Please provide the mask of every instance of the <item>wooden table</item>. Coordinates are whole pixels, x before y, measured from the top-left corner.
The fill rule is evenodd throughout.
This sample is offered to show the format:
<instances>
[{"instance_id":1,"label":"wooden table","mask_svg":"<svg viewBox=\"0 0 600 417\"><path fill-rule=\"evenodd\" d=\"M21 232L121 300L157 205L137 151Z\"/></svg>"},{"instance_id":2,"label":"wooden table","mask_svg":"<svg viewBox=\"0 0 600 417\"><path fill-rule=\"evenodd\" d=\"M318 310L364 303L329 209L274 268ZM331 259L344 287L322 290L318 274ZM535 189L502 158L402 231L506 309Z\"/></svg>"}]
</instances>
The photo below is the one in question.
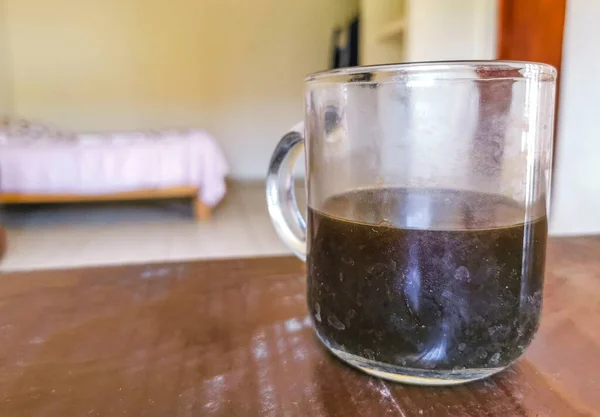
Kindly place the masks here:
<instances>
[{"instance_id":1,"label":"wooden table","mask_svg":"<svg viewBox=\"0 0 600 417\"><path fill-rule=\"evenodd\" d=\"M424 388L387 383L351 369L327 353L313 335L305 306L303 264L291 258L277 258L166 264L8 274L0 276L0 416L314 416L505 416L600 416L600 238L569 238L550 241L543 324L534 343L514 367L490 379L452 388Z\"/></svg>"}]
</instances>

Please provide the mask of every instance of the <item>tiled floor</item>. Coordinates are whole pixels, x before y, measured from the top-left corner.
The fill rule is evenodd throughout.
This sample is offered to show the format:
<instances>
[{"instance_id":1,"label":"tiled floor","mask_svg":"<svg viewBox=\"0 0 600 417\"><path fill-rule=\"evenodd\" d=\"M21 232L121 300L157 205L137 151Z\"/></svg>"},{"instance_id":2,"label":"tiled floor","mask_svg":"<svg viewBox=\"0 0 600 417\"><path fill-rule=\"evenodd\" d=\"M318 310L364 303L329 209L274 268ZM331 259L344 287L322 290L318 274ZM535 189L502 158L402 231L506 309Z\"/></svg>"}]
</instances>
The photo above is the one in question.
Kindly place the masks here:
<instances>
[{"instance_id":1,"label":"tiled floor","mask_svg":"<svg viewBox=\"0 0 600 417\"><path fill-rule=\"evenodd\" d=\"M189 203L185 201L173 201L101 204L47 205L24 207L4 207L3 212L3 224L7 230L8 250L0 265L0 271L71 267L197 259L256 256L290 253L277 236L271 224L266 207L263 184L233 185L224 202L215 210L213 219L202 224L191 219Z\"/></svg>"}]
</instances>

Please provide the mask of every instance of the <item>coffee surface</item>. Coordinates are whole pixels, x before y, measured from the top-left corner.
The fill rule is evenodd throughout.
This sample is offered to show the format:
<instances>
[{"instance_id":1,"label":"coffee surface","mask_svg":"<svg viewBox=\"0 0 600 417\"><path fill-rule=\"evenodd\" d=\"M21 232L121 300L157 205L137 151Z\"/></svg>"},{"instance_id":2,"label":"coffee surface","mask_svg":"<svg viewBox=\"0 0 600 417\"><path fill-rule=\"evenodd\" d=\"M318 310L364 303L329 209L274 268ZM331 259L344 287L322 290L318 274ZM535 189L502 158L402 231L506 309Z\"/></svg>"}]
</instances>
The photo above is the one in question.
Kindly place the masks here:
<instances>
[{"instance_id":1,"label":"coffee surface","mask_svg":"<svg viewBox=\"0 0 600 417\"><path fill-rule=\"evenodd\" d=\"M308 302L318 335L331 348L384 364L402 367L447 370L503 367L514 361L530 343L538 326L541 306L547 223L545 216L526 222L524 210L508 198L480 193L454 190L385 188L358 190L329 198L318 211L308 207Z\"/></svg>"}]
</instances>

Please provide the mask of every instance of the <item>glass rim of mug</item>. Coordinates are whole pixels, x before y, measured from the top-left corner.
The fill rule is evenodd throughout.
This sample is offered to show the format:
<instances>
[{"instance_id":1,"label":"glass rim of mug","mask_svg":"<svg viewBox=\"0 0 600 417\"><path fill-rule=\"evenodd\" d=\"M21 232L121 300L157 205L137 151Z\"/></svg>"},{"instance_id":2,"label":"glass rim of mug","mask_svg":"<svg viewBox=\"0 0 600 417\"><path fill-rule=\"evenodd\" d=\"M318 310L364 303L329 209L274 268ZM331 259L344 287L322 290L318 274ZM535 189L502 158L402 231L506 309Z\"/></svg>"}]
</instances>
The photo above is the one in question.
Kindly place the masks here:
<instances>
[{"instance_id":1,"label":"glass rim of mug","mask_svg":"<svg viewBox=\"0 0 600 417\"><path fill-rule=\"evenodd\" d=\"M540 81L552 81L556 79L557 69L552 65L538 62L503 60L458 60L454 61L429 61L376 65L358 66L317 72L309 75L304 80L307 84L322 83L347 83L368 84L390 82L397 82L406 77L424 76L431 80L444 80L448 81L467 80L505 80L532 79ZM376 79L373 78L373 73L377 75Z\"/></svg>"}]
</instances>

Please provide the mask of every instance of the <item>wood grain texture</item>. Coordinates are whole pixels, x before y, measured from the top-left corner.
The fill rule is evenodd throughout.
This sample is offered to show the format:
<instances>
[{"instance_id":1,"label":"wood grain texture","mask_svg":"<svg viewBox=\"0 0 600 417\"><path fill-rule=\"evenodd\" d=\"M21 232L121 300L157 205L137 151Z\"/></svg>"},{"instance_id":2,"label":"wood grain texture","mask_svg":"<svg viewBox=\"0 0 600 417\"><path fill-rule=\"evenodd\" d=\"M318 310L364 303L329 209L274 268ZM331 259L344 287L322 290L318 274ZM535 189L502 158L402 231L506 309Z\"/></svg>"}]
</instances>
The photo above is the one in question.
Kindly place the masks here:
<instances>
[{"instance_id":1,"label":"wood grain texture","mask_svg":"<svg viewBox=\"0 0 600 417\"><path fill-rule=\"evenodd\" d=\"M138 200L153 199L180 198L190 198L195 197L198 193L198 188L186 186L168 188L140 190L125 192L95 195L61 194L42 194L20 193L0 193L0 203L7 204L55 203L70 203L100 201Z\"/></svg>"},{"instance_id":2,"label":"wood grain texture","mask_svg":"<svg viewBox=\"0 0 600 417\"><path fill-rule=\"evenodd\" d=\"M552 239L549 246L543 319L539 334L526 354L510 369L487 380L450 388L423 388L388 383L355 371L328 354L313 335L305 304L305 281L302 263L292 258L271 258L146 265L7 274L0 276L0 415L13 416L359 416L503 416L600 416L600 363L598 359L600 341L600 237Z\"/></svg>"},{"instance_id":3,"label":"wood grain texture","mask_svg":"<svg viewBox=\"0 0 600 417\"><path fill-rule=\"evenodd\" d=\"M210 219L212 215L212 211L211 207L207 205L202 201L197 192L193 198L192 202L193 206L194 217L199 221L205 221Z\"/></svg>"}]
</instances>

